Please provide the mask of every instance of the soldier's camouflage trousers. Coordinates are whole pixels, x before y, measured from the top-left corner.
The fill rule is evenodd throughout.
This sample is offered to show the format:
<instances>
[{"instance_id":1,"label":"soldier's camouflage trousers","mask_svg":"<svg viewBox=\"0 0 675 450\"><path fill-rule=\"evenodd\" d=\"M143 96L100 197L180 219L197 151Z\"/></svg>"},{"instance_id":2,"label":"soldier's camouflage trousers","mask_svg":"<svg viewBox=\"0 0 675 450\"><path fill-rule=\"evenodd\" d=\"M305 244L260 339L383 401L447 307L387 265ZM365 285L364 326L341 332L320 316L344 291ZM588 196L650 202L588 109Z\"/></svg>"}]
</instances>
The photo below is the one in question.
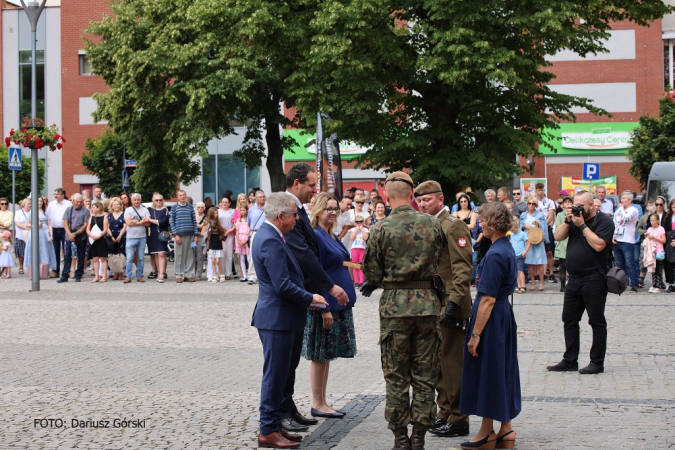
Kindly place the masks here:
<instances>
[{"instance_id":1,"label":"soldier's camouflage trousers","mask_svg":"<svg viewBox=\"0 0 675 450\"><path fill-rule=\"evenodd\" d=\"M382 367L386 385L386 397L385 418L388 422L388 428L395 430L406 426L411 423L415 423L432 428L436 414L435 391L439 373L439 350L441 340L437 316L420 316L422 317L380 318L380 342ZM411 403L409 393L411 385L413 389L413 398Z\"/></svg>"}]
</instances>

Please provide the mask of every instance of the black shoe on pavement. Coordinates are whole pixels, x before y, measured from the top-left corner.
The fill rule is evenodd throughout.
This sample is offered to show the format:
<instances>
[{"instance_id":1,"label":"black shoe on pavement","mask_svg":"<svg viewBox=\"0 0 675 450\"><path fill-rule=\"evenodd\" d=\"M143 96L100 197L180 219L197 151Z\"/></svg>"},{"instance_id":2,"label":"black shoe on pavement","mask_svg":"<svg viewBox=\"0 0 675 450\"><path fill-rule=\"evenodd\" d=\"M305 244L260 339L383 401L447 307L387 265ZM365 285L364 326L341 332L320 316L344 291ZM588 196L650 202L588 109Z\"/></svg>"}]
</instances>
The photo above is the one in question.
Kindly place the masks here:
<instances>
[{"instance_id":1,"label":"black shoe on pavement","mask_svg":"<svg viewBox=\"0 0 675 450\"><path fill-rule=\"evenodd\" d=\"M283 429L289 432L303 432L308 430L309 428L306 426L299 424L296 422L291 418L286 418L281 420L282 426Z\"/></svg>"},{"instance_id":2,"label":"black shoe on pavement","mask_svg":"<svg viewBox=\"0 0 675 450\"><path fill-rule=\"evenodd\" d=\"M577 371L578 369L578 363L570 363L564 360L563 360L557 364L552 366L548 366L547 369L548 371L561 372L566 372Z\"/></svg>"},{"instance_id":3,"label":"black shoe on pavement","mask_svg":"<svg viewBox=\"0 0 675 450\"><path fill-rule=\"evenodd\" d=\"M469 433L469 427L463 427L448 423L445 423L439 427L435 427L429 430L429 432L437 436L442 437L450 437L467 436Z\"/></svg>"},{"instance_id":4,"label":"black shoe on pavement","mask_svg":"<svg viewBox=\"0 0 675 450\"><path fill-rule=\"evenodd\" d=\"M551 275L549 278L549 282L554 283L558 283L558 281L554 275Z\"/></svg>"},{"instance_id":5,"label":"black shoe on pavement","mask_svg":"<svg viewBox=\"0 0 675 450\"><path fill-rule=\"evenodd\" d=\"M76 277L75 280L75 282L81 282L81 277Z\"/></svg>"},{"instance_id":6,"label":"black shoe on pavement","mask_svg":"<svg viewBox=\"0 0 675 450\"><path fill-rule=\"evenodd\" d=\"M149 279L153 279L157 278L158 274L155 272L150 272L150 274L148 276Z\"/></svg>"},{"instance_id":7,"label":"black shoe on pavement","mask_svg":"<svg viewBox=\"0 0 675 450\"><path fill-rule=\"evenodd\" d=\"M67 278L62 277L57 280L57 283L66 283L68 282L68 278L66 277Z\"/></svg>"},{"instance_id":8,"label":"black shoe on pavement","mask_svg":"<svg viewBox=\"0 0 675 450\"><path fill-rule=\"evenodd\" d=\"M596 363L591 362L589 365L581 369L579 369L579 373L582 374L596 374L603 373L604 371L604 367Z\"/></svg>"},{"instance_id":9,"label":"black shoe on pavement","mask_svg":"<svg viewBox=\"0 0 675 450\"><path fill-rule=\"evenodd\" d=\"M309 418L305 417L298 412L295 412L291 417L293 420L299 424L304 425L316 425L318 422L318 420L311 418Z\"/></svg>"},{"instance_id":10,"label":"black shoe on pavement","mask_svg":"<svg viewBox=\"0 0 675 450\"><path fill-rule=\"evenodd\" d=\"M435 420L434 425L432 428L433 429L438 428L442 426L447 423L446 421L441 419L437 417Z\"/></svg>"},{"instance_id":11,"label":"black shoe on pavement","mask_svg":"<svg viewBox=\"0 0 675 450\"><path fill-rule=\"evenodd\" d=\"M666 290L666 292L671 293L675 293L675 285L670 285Z\"/></svg>"},{"instance_id":12,"label":"black shoe on pavement","mask_svg":"<svg viewBox=\"0 0 675 450\"><path fill-rule=\"evenodd\" d=\"M630 293L637 293L638 291L637 287L635 286L631 286L630 291Z\"/></svg>"}]
</instances>

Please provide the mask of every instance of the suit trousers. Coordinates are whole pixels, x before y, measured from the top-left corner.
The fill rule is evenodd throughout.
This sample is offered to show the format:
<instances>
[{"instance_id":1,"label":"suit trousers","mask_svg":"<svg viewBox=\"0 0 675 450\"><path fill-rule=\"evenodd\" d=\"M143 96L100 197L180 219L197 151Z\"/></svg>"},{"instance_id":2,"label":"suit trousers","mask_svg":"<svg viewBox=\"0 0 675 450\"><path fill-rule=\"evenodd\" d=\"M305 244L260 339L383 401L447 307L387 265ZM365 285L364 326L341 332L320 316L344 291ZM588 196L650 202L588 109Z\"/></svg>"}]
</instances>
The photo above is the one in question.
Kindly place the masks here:
<instances>
[{"instance_id":1,"label":"suit trousers","mask_svg":"<svg viewBox=\"0 0 675 450\"><path fill-rule=\"evenodd\" d=\"M60 273L61 251L66 243L70 244L67 238L64 228L53 228L52 242L54 249L56 257L56 269L55 271L58 277Z\"/></svg>"},{"instance_id":2,"label":"suit trousers","mask_svg":"<svg viewBox=\"0 0 675 450\"><path fill-rule=\"evenodd\" d=\"M194 240L194 235L180 235L181 241L179 245L176 241L174 245L175 253L175 276L177 279L182 278L193 278L195 270L194 257L194 249L191 248L191 245Z\"/></svg>"},{"instance_id":3,"label":"suit trousers","mask_svg":"<svg viewBox=\"0 0 675 450\"><path fill-rule=\"evenodd\" d=\"M592 329L592 344L590 352L590 361L604 367L607 342L607 325L604 313L607 295L606 282L600 272L578 277L571 274L565 288L562 318L564 325L564 332L566 349L563 359L569 363L577 363L580 350L580 330L579 323L585 310L588 315L588 322Z\"/></svg>"},{"instance_id":4,"label":"suit trousers","mask_svg":"<svg viewBox=\"0 0 675 450\"><path fill-rule=\"evenodd\" d=\"M436 388L437 392L438 418L456 426L469 427L469 416L460 414L460 398L462 371L463 360L466 331L456 327L448 328L440 326L441 339L440 356L440 369L438 382Z\"/></svg>"},{"instance_id":5,"label":"suit trousers","mask_svg":"<svg viewBox=\"0 0 675 450\"><path fill-rule=\"evenodd\" d=\"M292 365L292 354L298 344L302 346L303 331L269 330L258 329L259 336L263 347L264 363L261 390L261 397L259 410L260 414L260 434L267 435L281 430L281 420L289 416L283 406L286 401L286 392L290 374L292 371L294 380L295 366Z\"/></svg>"}]
</instances>

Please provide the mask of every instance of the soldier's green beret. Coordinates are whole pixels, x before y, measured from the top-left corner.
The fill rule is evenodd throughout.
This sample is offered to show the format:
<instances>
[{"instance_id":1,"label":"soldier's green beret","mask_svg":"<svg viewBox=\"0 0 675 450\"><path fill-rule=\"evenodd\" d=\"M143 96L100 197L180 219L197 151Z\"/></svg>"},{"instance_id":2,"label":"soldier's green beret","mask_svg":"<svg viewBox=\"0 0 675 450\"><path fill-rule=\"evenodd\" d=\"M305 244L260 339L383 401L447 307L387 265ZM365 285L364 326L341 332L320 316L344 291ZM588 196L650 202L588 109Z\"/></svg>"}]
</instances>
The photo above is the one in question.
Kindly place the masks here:
<instances>
[{"instance_id":1,"label":"soldier's green beret","mask_svg":"<svg viewBox=\"0 0 675 450\"><path fill-rule=\"evenodd\" d=\"M400 171L397 171L392 173L386 178L385 183L385 184L391 181L402 181L408 184L414 189L414 185L412 180L410 176L409 175L405 173Z\"/></svg>"},{"instance_id":2,"label":"soldier's green beret","mask_svg":"<svg viewBox=\"0 0 675 450\"><path fill-rule=\"evenodd\" d=\"M440 184L436 181L430 180L431 181L426 181L420 184L415 190L414 196L417 197L430 194L438 193L442 193L442 189Z\"/></svg>"}]
</instances>

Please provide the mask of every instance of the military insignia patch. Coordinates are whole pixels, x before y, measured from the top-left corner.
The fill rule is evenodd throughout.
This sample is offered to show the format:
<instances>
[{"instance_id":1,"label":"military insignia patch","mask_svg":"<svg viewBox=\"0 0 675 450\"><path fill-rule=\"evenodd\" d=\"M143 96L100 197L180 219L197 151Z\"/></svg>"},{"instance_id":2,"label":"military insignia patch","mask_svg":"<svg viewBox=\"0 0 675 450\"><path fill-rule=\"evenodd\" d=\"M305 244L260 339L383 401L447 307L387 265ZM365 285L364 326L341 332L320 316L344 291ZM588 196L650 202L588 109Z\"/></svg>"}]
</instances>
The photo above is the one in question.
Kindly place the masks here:
<instances>
[{"instance_id":1,"label":"military insignia patch","mask_svg":"<svg viewBox=\"0 0 675 450\"><path fill-rule=\"evenodd\" d=\"M458 246L461 248L465 248L467 245L467 239L465 238L458 238Z\"/></svg>"}]
</instances>

